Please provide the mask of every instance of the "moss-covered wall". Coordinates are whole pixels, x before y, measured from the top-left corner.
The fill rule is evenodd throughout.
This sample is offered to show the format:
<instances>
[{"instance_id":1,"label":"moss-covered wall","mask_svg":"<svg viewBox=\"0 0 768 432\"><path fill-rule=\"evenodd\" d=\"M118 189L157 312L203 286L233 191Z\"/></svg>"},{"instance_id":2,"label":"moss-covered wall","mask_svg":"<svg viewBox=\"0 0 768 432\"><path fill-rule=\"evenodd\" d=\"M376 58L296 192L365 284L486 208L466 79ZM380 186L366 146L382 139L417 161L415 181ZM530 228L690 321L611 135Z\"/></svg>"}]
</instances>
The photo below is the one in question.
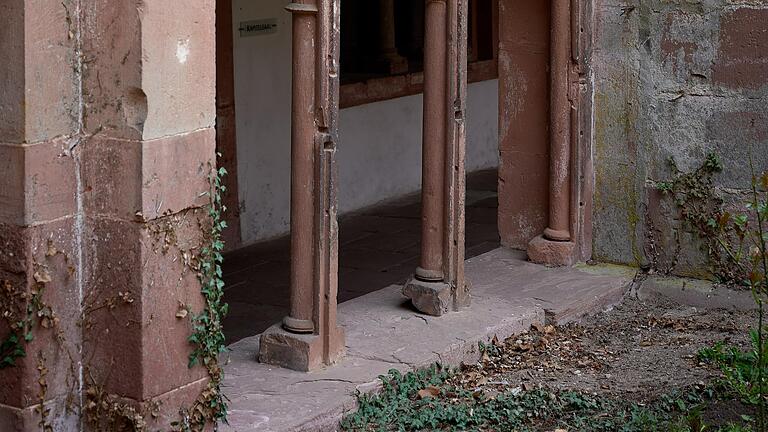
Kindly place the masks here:
<instances>
[{"instance_id":1,"label":"moss-covered wall","mask_svg":"<svg viewBox=\"0 0 768 432\"><path fill-rule=\"evenodd\" d=\"M750 182L749 157L751 153L756 170L768 170L768 1L750 0L594 0L593 65L595 87L594 102L594 151L595 176L593 257L597 260L646 266L655 258L661 266L675 264L674 273L707 277L706 260L694 235L681 228L675 206L649 186L649 181L666 179L672 175L668 160L673 157L683 171L699 167L709 152L719 154L725 169L716 179L718 193L729 203L743 201Z\"/></svg>"}]
</instances>

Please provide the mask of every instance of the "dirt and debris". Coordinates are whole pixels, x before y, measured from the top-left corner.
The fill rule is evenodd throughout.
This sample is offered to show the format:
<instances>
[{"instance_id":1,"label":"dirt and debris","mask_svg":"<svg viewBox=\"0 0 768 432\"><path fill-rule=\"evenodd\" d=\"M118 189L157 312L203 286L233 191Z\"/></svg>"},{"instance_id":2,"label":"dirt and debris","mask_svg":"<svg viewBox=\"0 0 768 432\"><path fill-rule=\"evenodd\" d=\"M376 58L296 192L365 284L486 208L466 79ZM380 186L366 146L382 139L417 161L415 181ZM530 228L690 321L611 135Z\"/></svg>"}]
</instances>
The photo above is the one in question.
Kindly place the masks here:
<instances>
[{"instance_id":1,"label":"dirt and debris","mask_svg":"<svg viewBox=\"0 0 768 432\"><path fill-rule=\"evenodd\" d=\"M466 430L493 431L509 430L542 431L649 431L653 430L700 431L696 424L706 425L713 430L752 430L728 428L738 424L751 424L755 408L718 390L722 376L719 367L701 360L700 351L719 342L744 350L750 349L749 332L757 323L757 312L753 310L702 309L676 303L661 297L640 299L629 297L610 311L565 326L535 325L527 332L502 340L496 338L480 346L482 354L479 362L452 370L437 366L403 375L390 373L381 395L361 399L359 410L341 422L345 429L362 431L419 430L461 431Z\"/></svg>"},{"instance_id":2,"label":"dirt and debris","mask_svg":"<svg viewBox=\"0 0 768 432\"><path fill-rule=\"evenodd\" d=\"M679 389L709 385L721 377L718 369L700 361L697 354L701 349L722 341L748 350L749 345L749 330L756 325L757 311L694 308L659 297L641 301L630 297L608 312L585 319L581 322L558 327L535 325L530 331L503 341L496 339L483 348L482 359L475 365L461 365L461 373L450 378L447 383L476 392L482 392L488 397L507 392L528 391L539 388L557 391L577 391L642 403ZM733 417L722 413L709 413L715 417Z\"/></svg>"},{"instance_id":3,"label":"dirt and debris","mask_svg":"<svg viewBox=\"0 0 768 432\"><path fill-rule=\"evenodd\" d=\"M531 331L503 341L494 340L486 349L478 365L463 366L465 385L505 387L510 386L532 387L541 385L556 389L569 389L611 393L634 394L643 398L660 394L670 389L683 387L712 379L718 372L697 361L697 354L700 349L719 341L748 347L748 331L756 322L756 313L721 309L709 310L683 306L661 298L647 301L628 299L609 312L586 319L582 323L563 326L534 326Z\"/></svg>"}]
</instances>

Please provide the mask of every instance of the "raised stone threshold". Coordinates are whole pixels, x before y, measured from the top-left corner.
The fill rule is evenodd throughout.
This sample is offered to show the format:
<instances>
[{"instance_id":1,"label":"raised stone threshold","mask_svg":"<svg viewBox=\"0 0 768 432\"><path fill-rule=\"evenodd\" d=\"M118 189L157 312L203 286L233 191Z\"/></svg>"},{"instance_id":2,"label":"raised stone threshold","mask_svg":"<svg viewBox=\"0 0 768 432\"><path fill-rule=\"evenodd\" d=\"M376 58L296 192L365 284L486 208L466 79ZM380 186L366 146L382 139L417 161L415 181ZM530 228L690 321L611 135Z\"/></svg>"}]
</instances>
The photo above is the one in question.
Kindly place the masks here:
<instances>
[{"instance_id":1,"label":"raised stone threshold","mask_svg":"<svg viewBox=\"0 0 768 432\"><path fill-rule=\"evenodd\" d=\"M336 431L342 416L355 408L357 392L375 392L381 384L376 378L392 369L406 371L427 366L434 362L451 365L478 360L478 342L487 342L495 336L502 339L529 329L532 324L549 322L562 324L604 310L620 301L632 282L635 272L629 268L607 265L550 268L527 262L524 253L501 248L466 261L466 274L473 284L472 305L467 309L440 317L427 316L415 312L401 293L403 287L395 285L339 305L339 322L346 332L347 353L338 364L317 372L302 373L258 363L259 336L247 338L231 345L223 390L230 399L229 426L224 426L224 431Z\"/></svg>"}]
</instances>

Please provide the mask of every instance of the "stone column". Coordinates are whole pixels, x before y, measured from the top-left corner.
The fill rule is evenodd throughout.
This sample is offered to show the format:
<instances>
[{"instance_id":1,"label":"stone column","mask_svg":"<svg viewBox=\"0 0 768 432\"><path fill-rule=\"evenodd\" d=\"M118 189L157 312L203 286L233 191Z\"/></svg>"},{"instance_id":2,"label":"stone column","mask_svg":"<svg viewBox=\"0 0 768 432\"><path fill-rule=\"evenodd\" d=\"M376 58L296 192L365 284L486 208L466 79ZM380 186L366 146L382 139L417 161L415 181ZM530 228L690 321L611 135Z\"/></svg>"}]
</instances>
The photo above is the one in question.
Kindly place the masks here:
<instances>
[{"instance_id":1,"label":"stone column","mask_svg":"<svg viewBox=\"0 0 768 432\"><path fill-rule=\"evenodd\" d=\"M313 259L314 205L314 152L315 70L315 40L317 7L314 1L303 3L294 3L288 6L288 10L293 14L293 34L291 146L291 248L290 315L283 320L284 329L294 333L314 333L313 312L314 265Z\"/></svg>"},{"instance_id":2,"label":"stone column","mask_svg":"<svg viewBox=\"0 0 768 432\"><path fill-rule=\"evenodd\" d=\"M447 7L445 0L428 0L426 8L424 76L422 172L422 224L421 259L420 266L416 271L416 278L425 281L443 281L443 252L445 194L446 126L446 115L447 65L446 61L447 35L446 31Z\"/></svg>"},{"instance_id":3,"label":"stone column","mask_svg":"<svg viewBox=\"0 0 768 432\"><path fill-rule=\"evenodd\" d=\"M571 138L570 134L571 106L569 99L569 77L571 61L571 18L570 1L552 0L551 5L550 70L550 113L549 117L550 127L549 203L548 226L542 235L532 240L528 249L529 258L533 261L553 265L568 265L573 264L575 245L571 237L571 218L570 214L571 200Z\"/></svg>"},{"instance_id":4,"label":"stone column","mask_svg":"<svg viewBox=\"0 0 768 432\"><path fill-rule=\"evenodd\" d=\"M344 352L344 332L336 324L338 251L337 246L338 231L336 217L336 164L335 160L338 106L339 13L337 0L306 0L290 4L285 8L293 14L292 164L291 227L291 296L290 315L281 323L270 328L261 336L259 361L301 371L308 371L336 362Z\"/></svg>"},{"instance_id":5,"label":"stone column","mask_svg":"<svg viewBox=\"0 0 768 432\"><path fill-rule=\"evenodd\" d=\"M466 80L466 3L453 0L427 0L425 22L422 181L422 225L420 266L416 269L414 277L406 283L403 292L420 312L438 316L469 304L469 293L463 277L463 254L464 236L464 178L464 112ZM459 5L465 8L459 11Z\"/></svg>"},{"instance_id":6,"label":"stone column","mask_svg":"<svg viewBox=\"0 0 768 432\"><path fill-rule=\"evenodd\" d=\"M379 0L379 17L380 21L379 34L379 45L381 61L382 61L390 74L400 74L408 72L408 61L398 53L396 42L395 17L394 0Z\"/></svg>"},{"instance_id":7,"label":"stone column","mask_svg":"<svg viewBox=\"0 0 768 432\"><path fill-rule=\"evenodd\" d=\"M78 326L82 273L79 265L83 246L80 239L83 223L78 197L78 159L77 152L80 112L78 88L79 83L76 29L76 2L72 0L56 1L13 0L0 3L0 52L4 53L0 67L0 229L0 431L76 430L79 421L75 413L67 409L70 395L78 398L81 335Z\"/></svg>"}]
</instances>

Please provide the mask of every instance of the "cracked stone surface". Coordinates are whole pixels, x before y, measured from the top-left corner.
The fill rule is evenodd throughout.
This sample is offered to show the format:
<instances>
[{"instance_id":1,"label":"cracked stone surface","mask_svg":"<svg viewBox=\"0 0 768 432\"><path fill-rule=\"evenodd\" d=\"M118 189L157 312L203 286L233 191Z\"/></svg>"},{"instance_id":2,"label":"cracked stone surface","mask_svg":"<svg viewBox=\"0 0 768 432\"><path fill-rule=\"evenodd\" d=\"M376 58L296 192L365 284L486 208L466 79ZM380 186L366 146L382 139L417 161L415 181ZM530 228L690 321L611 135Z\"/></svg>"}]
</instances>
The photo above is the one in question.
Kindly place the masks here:
<instances>
[{"instance_id":1,"label":"cracked stone surface","mask_svg":"<svg viewBox=\"0 0 768 432\"><path fill-rule=\"evenodd\" d=\"M478 360L478 342L491 340L494 335L504 338L528 329L534 323L542 323L549 318L560 321L577 319L585 314L596 312L619 300L635 274L621 267L597 266L552 269L526 262L524 253L503 249L497 249L467 261L466 276L473 281L473 301L470 308L440 317L424 316L411 309L397 284L339 305L339 319L347 334L347 355L337 365L313 373L302 373L260 364L256 360L258 349L258 337L245 338L230 346L229 359L225 367L224 391L231 401L230 425L223 427L223 431L335 431L342 416L355 408L355 392L373 392L379 388L378 376L393 368L404 371L428 365L436 361L451 365Z\"/></svg>"}]
</instances>

